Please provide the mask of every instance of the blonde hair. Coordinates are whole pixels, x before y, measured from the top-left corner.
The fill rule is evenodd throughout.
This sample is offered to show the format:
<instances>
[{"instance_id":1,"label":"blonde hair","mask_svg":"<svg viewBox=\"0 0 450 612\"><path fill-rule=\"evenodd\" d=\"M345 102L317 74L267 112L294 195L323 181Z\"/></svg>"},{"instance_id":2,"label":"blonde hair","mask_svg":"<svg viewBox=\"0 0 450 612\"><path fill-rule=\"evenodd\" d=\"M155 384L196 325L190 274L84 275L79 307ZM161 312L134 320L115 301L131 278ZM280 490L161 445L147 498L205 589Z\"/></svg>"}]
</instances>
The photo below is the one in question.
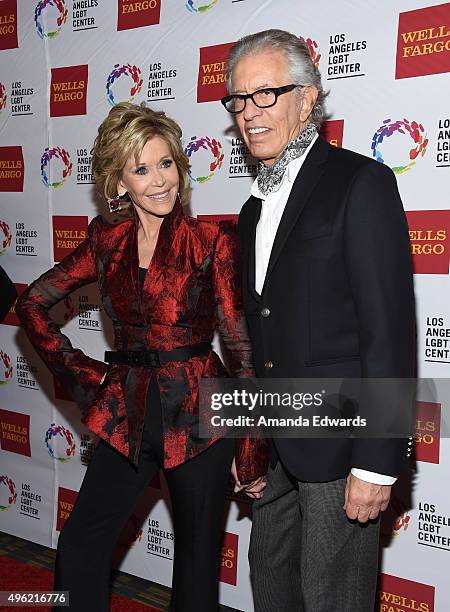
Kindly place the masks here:
<instances>
[{"instance_id":1,"label":"blonde hair","mask_svg":"<svg viewBox=\"0 0 450 612\"><path fill-rule=\"evenodd\" d=\"M181 143L182 131L177 122L170 118L162 111L155 111L147 107L144 101L139 106L128 102L121 102L114 106L98 129L98 134L95 139L92 151L92 169L96 182L97 190L105 199L114 198L117 194L117 186L122 176L122 171L129 157L133 154L138 164L142 150L149 139L155 136L161 137L168 145L179 174L179 192L182 205L188 204L190 192L189 162Z\"/></svg>"}]
</instances>

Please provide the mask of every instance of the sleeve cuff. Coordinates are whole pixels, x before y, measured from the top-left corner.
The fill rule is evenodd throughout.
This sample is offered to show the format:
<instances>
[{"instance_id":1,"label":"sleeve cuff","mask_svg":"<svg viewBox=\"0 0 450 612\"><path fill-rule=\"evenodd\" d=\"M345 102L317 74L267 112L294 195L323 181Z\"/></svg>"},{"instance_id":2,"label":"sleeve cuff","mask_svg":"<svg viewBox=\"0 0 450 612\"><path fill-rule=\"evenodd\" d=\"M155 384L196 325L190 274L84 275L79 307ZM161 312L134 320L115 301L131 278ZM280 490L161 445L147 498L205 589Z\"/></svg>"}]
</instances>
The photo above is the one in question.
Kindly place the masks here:
<instances>
[{"instance_id":1,"label":"sleeve cuff","mask_svg":"<svg viewBox=\"0 0 450 612\"><path fill-rule=\"evenodd\" d=\"M392 485L396 482L397 478L392 476L377 473L357 468L352 468L351 471L352 475L353 475L361 480L374 484L383 485Z\"/></svg>"}]
</instances>

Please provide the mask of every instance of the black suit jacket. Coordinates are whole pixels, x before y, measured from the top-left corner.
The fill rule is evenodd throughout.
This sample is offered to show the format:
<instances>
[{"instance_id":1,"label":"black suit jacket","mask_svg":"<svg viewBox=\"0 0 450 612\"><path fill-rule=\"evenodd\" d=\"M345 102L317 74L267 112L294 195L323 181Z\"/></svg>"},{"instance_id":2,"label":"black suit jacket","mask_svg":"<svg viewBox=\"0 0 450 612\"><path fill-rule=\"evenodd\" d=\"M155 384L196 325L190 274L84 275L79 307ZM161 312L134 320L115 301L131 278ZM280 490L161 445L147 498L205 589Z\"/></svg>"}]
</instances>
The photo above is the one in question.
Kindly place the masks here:
<instances>
[{"instance_id":1,"label":"black suit jacket","mask_svg":"<svg viewBox=\"0 0 450 612\"><path fill-rule=\"evenodd\" d=\"M242 208L239 221L242 254L244 303L253 349L256 373L258 377L339 378L413 377L415 373L415 325L413 280L407 223L393 173L388 167L356 153L331 146L319 137L312 147L295 180L276 235L261 296L255 292L255 233L262 203L252 195ZM281 461L298 480L325 481L347 476L351 466L394 476L408 468L407 439L279 439L274 440Z\"/></svg>"}]
</instances>

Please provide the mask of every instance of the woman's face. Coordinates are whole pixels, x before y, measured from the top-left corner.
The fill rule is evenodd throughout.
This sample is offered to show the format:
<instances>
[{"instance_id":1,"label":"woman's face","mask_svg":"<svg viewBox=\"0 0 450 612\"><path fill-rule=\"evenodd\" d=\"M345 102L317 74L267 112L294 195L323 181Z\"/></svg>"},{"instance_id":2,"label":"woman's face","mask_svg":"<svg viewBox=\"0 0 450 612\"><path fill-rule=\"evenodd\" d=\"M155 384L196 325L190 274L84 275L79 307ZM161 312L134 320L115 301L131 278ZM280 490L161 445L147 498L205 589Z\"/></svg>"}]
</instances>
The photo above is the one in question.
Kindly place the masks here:
<instances>
[{"instance_id":1,"label":"woman's face","mask_svg":"<svg viewBox=\"0 0 450 612\"><path fill-rule=\"evenodd\" d=\"M168 144L161 136L154 136L148 140L143 149L137 164L133 154L127 161L122 172L122 178L118 186L119 195L126 191L131 196L134 206L144 212L159 217L164 216L171 212L174 206L179 188L179 174Z\"/></svg>"}]
</instances>

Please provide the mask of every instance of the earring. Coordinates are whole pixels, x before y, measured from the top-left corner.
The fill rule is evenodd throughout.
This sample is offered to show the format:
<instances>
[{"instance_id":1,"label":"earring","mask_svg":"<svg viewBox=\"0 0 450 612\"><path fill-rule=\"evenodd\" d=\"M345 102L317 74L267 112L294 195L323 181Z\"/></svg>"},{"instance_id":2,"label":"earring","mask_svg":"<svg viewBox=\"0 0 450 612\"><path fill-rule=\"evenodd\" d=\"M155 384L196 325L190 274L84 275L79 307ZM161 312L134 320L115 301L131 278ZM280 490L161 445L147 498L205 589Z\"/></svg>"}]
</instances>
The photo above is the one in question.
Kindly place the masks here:
<instances>
[{"instance_id":1,"label":"earring","mask_svg":"<svg viewBox=\"0 0 450 612\"><path fill-rule=\"evenodd\" d=\"M130 202L130 198L127 191L121 195L117 195L115 198L107 199L110 213L116 213L124 209L123 204Z\"/></svg>"},{"instance_id":2,"label":"earring","mask_svg":"<svg viewBox=\"0 0 450 612\"><path fill-rule=\"evenodd\" d=\"M179 200L180 204L182 203L180 193L178 190L177 194L178 202Z\"/></svg>"}]
</instances>

